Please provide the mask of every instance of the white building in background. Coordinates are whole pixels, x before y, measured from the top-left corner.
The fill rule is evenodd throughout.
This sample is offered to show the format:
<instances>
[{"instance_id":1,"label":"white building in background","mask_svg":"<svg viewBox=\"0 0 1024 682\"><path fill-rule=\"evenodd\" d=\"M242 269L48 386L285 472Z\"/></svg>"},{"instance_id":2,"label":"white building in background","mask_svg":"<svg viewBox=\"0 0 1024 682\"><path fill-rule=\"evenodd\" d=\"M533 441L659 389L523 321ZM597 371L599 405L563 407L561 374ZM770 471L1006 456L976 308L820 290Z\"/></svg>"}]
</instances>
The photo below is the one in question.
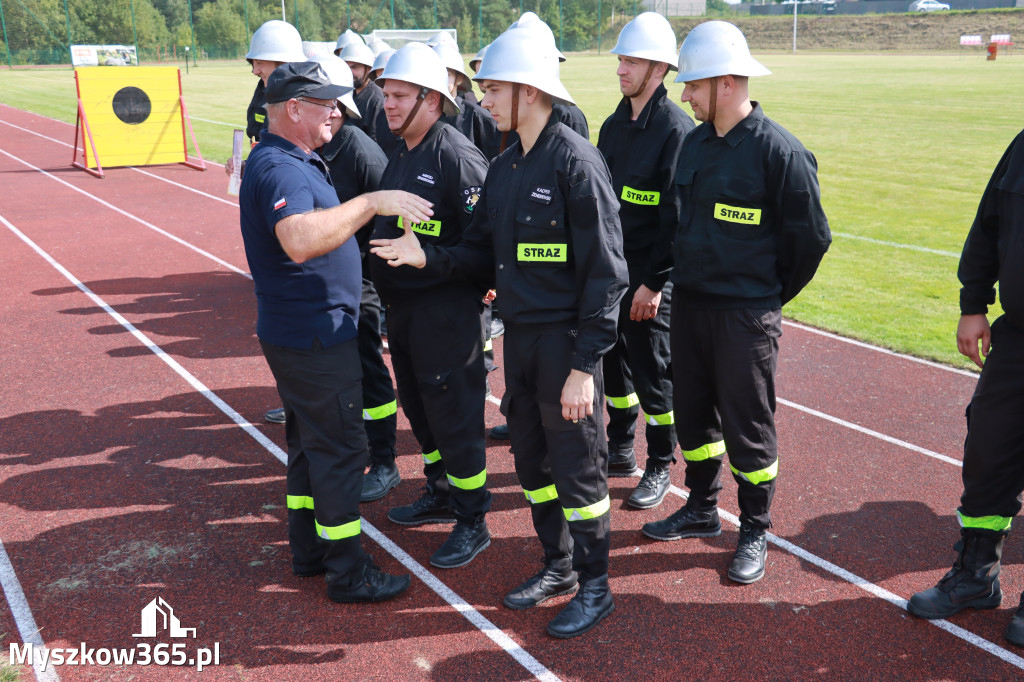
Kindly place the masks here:
<instances>
[{"instance_id":1,"label":"white building in background","mask_svg":"<svg viewBox=\"0 0 1024 682\"><path fill-rule=\"evenodd\" d=\"M642 0L641 4L644 10L657 12L662 14L667 17L686 16L701 16L705 14L706 10L706 0Z\"/></svg>"}]
</instances>

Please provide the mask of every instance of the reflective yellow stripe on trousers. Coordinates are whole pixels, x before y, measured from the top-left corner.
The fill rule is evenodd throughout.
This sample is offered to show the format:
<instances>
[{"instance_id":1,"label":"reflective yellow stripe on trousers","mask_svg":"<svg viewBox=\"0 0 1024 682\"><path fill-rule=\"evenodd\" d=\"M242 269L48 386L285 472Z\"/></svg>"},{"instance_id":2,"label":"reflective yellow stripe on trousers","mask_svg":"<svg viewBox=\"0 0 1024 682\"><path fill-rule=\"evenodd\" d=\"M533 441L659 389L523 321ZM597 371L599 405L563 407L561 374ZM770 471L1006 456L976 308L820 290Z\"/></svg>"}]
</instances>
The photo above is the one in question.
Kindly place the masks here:
<instances>
[{"instance_id":1,"label":"reflective yellow stripe on trousers","mask_svg":"<svg viewBox=\"0 0 1024 682\"><path fill-rule=\"evenodd\" d=\"M724 441L719 441L710 443L693 450L681 450L685 460L690 461L702 461L716 457L722 456L725 452L725 446Z\"/></svg>"},{"instance_id":2,"label":"reflective yellow stripe on trousers","mask_svg":"<svg viewBox=\"0 0 1024 682\"><path fill-rule=\"evenodd\" d=\"M730 464L730 468L733 474L755 485L775 479L777 477L778 465L778 459L772 465L760 470L752 472L741 472Z\"/></svg>"},{"instance_id":3,"label":"reflective yellow stripe on trousers","mask_svg":"<svg viewBox=\"0 0 1024 682\"><path fill-rule=\"evenodd\" d=\"M1010 530L1013 518L998 516L970 517L964 515L958 510L957 515L960 525L965 528L984 529L1001 532Z\"/></svg>"},{"instance_id":4,"label":"reflective yellow stripe on trousers","mask_svg":"<svg viewBox=\"0 0 1024 682\"><path fill-rule=\"evenodd\" d=\"M543 488L534 490L524 490L525 496L532 504L536 504L550 501L558 499L558 495L555 485L552 484Z\"/></svg>"},{"instance_id":5,"label":"reflective yellow stripe on trousers","mask_svg":"<svg viewBox=\"0 0 1024 682\"><path fill-rule=\"evenodd\" d=\"M287 509L299 510L302 509L314 509L314 502L312 496L308 496L286 495Z\"/></svg>"},{"instance_id":6,"label":"reflective yellow stripe on trousers","mask_svg":"<svg viewBox=\"0 0 1024 682\"><path fill-rule=\"evenodd\" d=\"M363 413L363 420L379 420L388 417L397 413L397 400L378 407L368 408L364 408Z\"/></svg>"},{"instance_id":7,"label":"reflective yellow stripe on trousers","mask_svg":"<svg viewBox=\"0 0 1024 682\"><path fill-rule=\"evenodd\" d=\"M317 535L322 538L328 540L339 540L359 535L361 531L361 519L356 519L358 520L337 526L323 526L318 522L314 523Z\"/></svg>"},{"instance_id":8,"label":"reflective yellow stripe on trousers","mask_svg":"<svg viewBox=\"0 0 1024 682\"><path fill-rule=\"evenodd\" d=\"M669 411L668 413L655 415L650 414L646 415L646 422L650 425L655 426L674 425L674 411Z\"/></svg>"},{"instance_id":9,"label":"reflective yellow stripe on trousers","mask_svg":"<svg viewBox=\"0 0 1024 682\"><path fill-rule=\"evenodd\" d=\"M598 517L608 512L610 508L610 499L607 495L603 499L591 505L580 508L563 508L563 512L567 521L575 521L593 519Z\"/></svg>"},{"instance_id":10,"label":"reflective yellow stripe on trousers","mask_svg":"<svg viewBox=\"0 0 1024 682\"><path fill-rule=\"evenodd\" d=\"M467 478L458 478L447 473L447 479L451 485L464 490L473 490L478 489L484 486L486 482L486 468L478 474Z\"/></svg>"},{"instance_id":11,"label":"reflective yellow stripe on trousers","mask_svg":"<svg viewBox=\"0 0 1024 682\"><path fill-rule=\"evenodd\" d=\"M422 453L422 457L425 463L429 464L434 463L441 460L441 456L439 450L434 451L429 453Z\"/></svg>"},{"instance_id":12,"label":"reflective yellow stripe on trousers","mask_svg":"<svg viewBox=\"0 0 1024 682\"><path fill-rule=\"evenodd\" d=\"M633 393L627 396L619 397L605 396L606 402L608 406L620 409L627 409L639 405L639 399L637 393Z\"/></svg>"}]
</instances>

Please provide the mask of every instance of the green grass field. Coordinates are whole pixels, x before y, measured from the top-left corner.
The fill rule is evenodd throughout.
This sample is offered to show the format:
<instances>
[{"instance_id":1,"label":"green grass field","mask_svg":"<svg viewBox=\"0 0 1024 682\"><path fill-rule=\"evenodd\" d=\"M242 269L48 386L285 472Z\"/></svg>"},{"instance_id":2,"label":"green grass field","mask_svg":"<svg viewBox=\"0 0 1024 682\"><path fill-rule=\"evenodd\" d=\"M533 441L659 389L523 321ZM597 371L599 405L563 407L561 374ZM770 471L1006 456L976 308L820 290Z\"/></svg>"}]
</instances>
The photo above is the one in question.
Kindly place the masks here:
<instances>
[{"instance_id":1,"label":"green grass field","mask_svg":"<svg viewBox=\"0 0 1024 682\"><path fill-rule=\"evenodd\" d=\"M836 238L814 281L784 312L790 318L896 350L964 367L974 367L956 353L954 335L958 312L957 260L986 182L1006 146L1024 125L1020 112L1024 110L1024 56L1004 56L987 63L981 55L758 54L774 74L752 81L752 97L760 101L767 114L792 132L818 157L823 202ZM186 101L204 157L222 163L229 154L232 126L243 127L244 113L256 80L244 63L203 63L182 76ZM0 102L74 123L76 107L74 81L70 69L0 70ZM562 67L563 80L586 114L595 142L600 125L619 100L614 55L573 55ZM71 143L74 133L62 126L51 129L52 134ZM670 95L678 100L681 84L669 84Z\"/></svg>"}]
</instances>

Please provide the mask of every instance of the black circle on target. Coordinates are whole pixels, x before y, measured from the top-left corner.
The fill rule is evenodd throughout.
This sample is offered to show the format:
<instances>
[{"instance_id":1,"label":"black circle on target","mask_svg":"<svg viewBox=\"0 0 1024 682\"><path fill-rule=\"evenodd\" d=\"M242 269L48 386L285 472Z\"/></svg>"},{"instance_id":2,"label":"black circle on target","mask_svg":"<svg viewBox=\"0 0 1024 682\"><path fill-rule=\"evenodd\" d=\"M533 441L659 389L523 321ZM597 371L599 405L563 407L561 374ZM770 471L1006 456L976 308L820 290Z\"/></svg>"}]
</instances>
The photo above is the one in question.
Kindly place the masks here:
<instances>
[{"instance_id":1,"label":"black circle on target","mask_svg":"<svg viewBox=\"0 0 1024 682\"><path fill-rule=\"evenodd\" d=\"M121 89L113 96L112 107L115 114L122 122L131 125L142 124L150 115L152 108L150 99L144 91L134 86L129 86Z\"/></svg>"}]
</instances>

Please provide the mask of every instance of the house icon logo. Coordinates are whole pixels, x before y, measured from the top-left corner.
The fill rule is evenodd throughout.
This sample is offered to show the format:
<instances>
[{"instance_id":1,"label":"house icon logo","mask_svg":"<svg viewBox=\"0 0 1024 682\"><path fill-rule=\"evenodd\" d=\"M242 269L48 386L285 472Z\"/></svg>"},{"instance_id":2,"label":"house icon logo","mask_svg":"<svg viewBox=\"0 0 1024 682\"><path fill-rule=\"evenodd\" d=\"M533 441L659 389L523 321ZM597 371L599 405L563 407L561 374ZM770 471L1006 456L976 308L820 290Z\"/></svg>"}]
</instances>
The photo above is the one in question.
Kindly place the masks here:
<instances>
[{"instance_id":1,"label":"house icon logo","mask_svg":"<svg viewBox=\"0 0 1024 682\"><path fill-rule=\"evenodd\" d=\"M174 615L173 608L161 597L156 597L141 610L141 617L142 633L133 634L133 637L156 637L159 629L168 631L171 638L196 637L196 628L182 628L178 618Z\"/></svg>"}]
</instances>

